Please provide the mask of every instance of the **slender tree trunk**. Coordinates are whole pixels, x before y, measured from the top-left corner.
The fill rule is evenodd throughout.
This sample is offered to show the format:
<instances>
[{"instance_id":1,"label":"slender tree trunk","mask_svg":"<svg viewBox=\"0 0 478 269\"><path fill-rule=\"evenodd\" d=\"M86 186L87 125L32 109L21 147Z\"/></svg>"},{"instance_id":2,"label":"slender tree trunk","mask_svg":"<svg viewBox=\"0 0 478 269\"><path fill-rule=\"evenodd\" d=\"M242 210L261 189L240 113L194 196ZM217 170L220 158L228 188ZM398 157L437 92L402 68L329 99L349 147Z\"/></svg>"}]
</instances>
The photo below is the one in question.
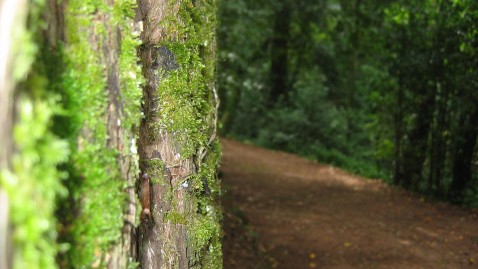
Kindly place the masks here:
<instances>
[{"instance_id":1,"label":"slender tree trunk","mask_svg":"<svg viewBox=\"0 0 478 269\"><path fill-rule=\"evenodd\" d=\"M446 38L447 32L445 25L447 18L444 8L444 2L440 3L439 8L436 34L433 41L434 43L432 57L431 74L434 78L435 90L435 109L432 121L431 134L430 159L429 175L428 184L428 188L439 194L444 194L447 192L443 187L443 182L446 169L445 162L447 158L447 146L449 123L449 107L448 103L450 99L450 92L445 69L444 62L446 57L445 48L442 41Z\"/></svg>"},{"instance_id":2,"label":"slender tree trunk","mask_svg":"<svg viewBox=\"0 0 478 269\"><path fill-rule=\"evenodd\" d=\"M362 17L360 9L361 5L361 0L356 0L353 4L352 10L350 11L353 16L353 24L351 32L350 43L349 48L350 52L350 58L347 82L348 93L347 94L347 106L350 111L356 111L358 106L356 99L357 94L357 90L356 83L358 78L360 65L360 59L359 55L361 52L361 31ZM361 127L357 128L354 119L355 115L350 112L347 115L347 124L346 139L351 140L356 133Z\"/></svg>"},{"instance_id":3,"label":"slender tree trunk","mask_svg":"<svg viewBox=\"0 0 478 269\"><path fill-rule=\"evenodd\" d=\"M396 111L394 117L394 141L395 145L394 150L394 158L395 162L394 167L394 176L393 180L395 184L400 185L402 184L403 162L402 158L403 130L403 123L404 105L403 107L404 99L404 90L402 84L403 83L399 83L397 90L397 100ZM401 74L398 82L403 82L402 81Z\"/></svg>"},{"instance_id":4,"label":"slender tree trunk","mask_svg":"<svg viewBox=\"0 0 478 269\"><path fill-rule=\"evenodd\" d=\"M452 199L458 202L463 202L464 194L464 190L466 189L472 178L472 162L478 135L478 128L476 124L478 121L478 109L474 108L471 113L464 112L460 120L461 131L458 134L456 139L455 148L453 155L452 182L450 189L450 192Z\"/></svg>"},{"instance_id":5,"label":"slender tree trunk","mask_svg":"<svg viewBox=\"0 0 478 269\"><path fill-rule=\"evenodd\" d=\"M418 99L422 101L417 104L419 108L417 118L415 125L409 134L409 139L404 149L403 154L403 184L406 187L419 188L422 181L423 166L426 156L428 144L428 140L430 129L430 123L432 119L432 113L434 105L434 91L425 85L425 93L423 96L419 96Z\"/></svg>"},{"instance_id":6,"label":"slender tree trunk","mask_svg":"<svg viewBox=\"0 0 478 269\"><path fill-rule=\"evenodd\" d=\"M399 185L403 184L403 170L404 166L403 159L403 142L404 128L405 100L405 95L406 85L405 87L406 76L403 64L398 63L396 67L398 72L398 84L396 96L396 110L394 114L394 171L393 180L394 184ZM408 48L407 35L406 29L402 28L401 27L400 32L399 59L406 57L407 52Z\"/></svg>"},{"instance_id":7,"label":"slender tree trunk","mask_svg":"<svg viewBox=\"0 0 478 269\"><path fill-rule=\"evenodd\" d=\"M221 100L225 100L225 102L223 112L221 118L222 127L221 129L222 135L226 134L230 131L236 117L237 110L241 99L241 93L239 88L235 87L227 90L230 92L227 97L221 97Z\"/></svg>"},{"instance_id":8,"label":"slender tree trunk","mask_svg":"<svg viewBox=\"0 0 478 269\"><path fill-rule=\"evenodd\" d=\"M269 105L274 105L281 97L286 99L289 85L288 82L288 54L290 34L289 31L290 26L291 8L288 1L281 1L279 9L275 14L273 30L273 35L271 47L271 67L270 74L271 84Z\"/></svg>"},{"instance_id":9,"label":"slender tree trunk","mask_svg":"<svg viewBox=\"0 0 478 269\"><path fill-rule=\"evenodd\" d=\"M447 104L449 97L448 90L446 85L439 84L437 87L437 97L434 99L437 104L437 111L434 118L435 124L432 129L430 154L430 158L429 187L432 190L440 192L444 191L443 186L443 182L445 170L445 163L447 152L447 144L446 131L448 123L447 118L448 111Z\"/></svg>"}]
</instances>

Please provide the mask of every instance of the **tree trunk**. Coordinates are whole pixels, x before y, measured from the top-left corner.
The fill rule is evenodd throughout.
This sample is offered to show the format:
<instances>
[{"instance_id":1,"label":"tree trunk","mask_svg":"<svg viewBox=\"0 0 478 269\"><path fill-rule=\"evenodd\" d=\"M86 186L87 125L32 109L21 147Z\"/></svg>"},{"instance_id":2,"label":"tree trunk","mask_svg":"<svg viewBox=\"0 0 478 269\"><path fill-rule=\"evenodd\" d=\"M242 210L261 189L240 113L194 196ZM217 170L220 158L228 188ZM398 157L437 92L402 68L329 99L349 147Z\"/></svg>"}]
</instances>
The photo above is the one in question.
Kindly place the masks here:
<instances>
[{"instance_id":1,"label":"tree trunk","mask_svg":"<svg viewBox=\"0 0 478 269\"><path fill-rule=\"evenodd\" d=\"M412 102L416 110L409 112L416 114L416 119L408 132L403 132L407 126L405 126L403 120L405 120L402 115L402 122L397 124L402 130L402 135L408 138L402 143L398 140L396 146L400 151L397 161L397 167L394 181L404 187L409 188L418 189L422 187L423 172L423 168L427 155L429 135L435 106L435 96L436 92L434 86L430 85L429 81L423 79L423 77L428 77L429 71L428 67L422 67L412 71L413 63L403 64L399 63L399 103L403 103L408 91L414 93ZM401 33L401 41L399 53L401 59L413 56L413 50L409 51L410 40L410 33L407 33L408 29L404 29ZM414 15L410 15L410 29L418 29L420 24L420 18Z\"/></svg>"},{"instance_id":2,"label":"tree trunk","mask_svg":"<svg viewBox=\"0 0 478 269\"><path fill-rule=\"evenodd\" d=\"M465 197L464 192L471 181L472 177L472 162L478 135L478 128L476 124L478 121L478 109L474 108L471 112L464 111L459 122L460 122L461 129L457 136L455 144L455 149L453 154L452 183L450 187L450 193L451 199L457 202L462 202Z\"/></svg>"},{"instance_id":3,"label":"tree trunk","mask_svg":"<svg viewBox=\"0 0 478 269\"><path fill-rule=\"evenodd\" d=\"M288 56L290 32L289 32L291 12L290 7L288 1L281 1L279 9L275 14L273 30L273 35L271 47L271 68L270 72L271 84L269 105L273 106L278 101L282 98L286 99L289 85L288 82Z\"/></svg>"},{"instance_id":4,"label":"tree trunk","mask_svg":"<svg viewBox=\"0 0 478 269\"><path fill-rule=\"evenodd\" d=\"M107 0L96 3L87 3L73 0L60 2L55 0L47 0L47 9L43 15L48 27L42 34L42 59L45 63L51 90L57 90L63 97L63 104L68 112L68 116L56 120L54 128L59 135L70 141L71 151L71 160L68 164L69 179L66 184L71 196L59 201L58 217L62 225L59 241L71 244L70 252L58 256L59 266L73 268L102 266L113 269L128 269L135 254L134 239L136 212L136 195L134 189L138 167L134 150L135 142L134 121L139 119L140 77L133 42L133 2ZM138 79L129 78L138 75Z\"/></svg>"},{"instance_id":5,"label":"tree trunk","mask_svg":"<svg viewBox=\"0 0 478 269\"><path fill-rule=\"evenodd\" d=\"M13 110L12 104L15 82L12 74L14 58L14 39L12 37L18 25L25 25L27 6L26 1L0 0L0 96L0 133L0 180L1 174L4 170L11 169L11 155L13 140L12 136ZM0 187L0 268L11 268L11 242L9 224L9 201L7 193Z\"/></svg>"},{"instance_id":6,"label":"tree trunk","mask_svg":"<svg viewBox=\"0 0 478 269\"><path fill-rule=\"evenodd\" d=\"M403 150L403 170L400 176L402 179L402 185L405 187L419 189L423 176L423 167L426 156L428 144L428 140L430 129L430 123L432 119L432 112L434 108L434 90L424 84L424 95L416 97L419 101L417 105L418 109L417 114L417 119L413 128L408 134L409 138Z\"/></svg>"},{"instance_id":7,"label":"tree trunk","mask_svg":"<svg viewBox=\"0 0 478 269\"><path fill-rule=\"evenodd\" d=\"M139 195L142 204L141 223L139 229L139 260L142 269L171 268L222 268L219 235L219 211L214 197L220 192L215 173L218 161L216 136L217 112L217 96L214 83L215 42L214 37L214 1L207 0L197 1L160 1L140 0L136 18L142 21L144 29L141 35L143 43L139 52L146 82L143 91L143 103L144 118L141 124L138 145L140 161L141 179Z\"/></svg>"},{"instance_id":8,"label":"tree trunk","mask_svg":"<svg viewBox=\"0 0 478 269\"><path fill-rule=\"evenodd\" d=\"M403 70L404 68L402 64L398 63L396 68L397 70L398 84L396 96L396 103L394 115L394 166L393 183L397 185L401 185L403 183L403 179L402 175L403 171L403 138L404 132L405 96L405 87L406 75ZM398 49L399 51L399 58L405 57L407 50L408 50L406 34L406 29L401 28L399 33L400 35L400 44Z\"/></svg>"}]
</instances>

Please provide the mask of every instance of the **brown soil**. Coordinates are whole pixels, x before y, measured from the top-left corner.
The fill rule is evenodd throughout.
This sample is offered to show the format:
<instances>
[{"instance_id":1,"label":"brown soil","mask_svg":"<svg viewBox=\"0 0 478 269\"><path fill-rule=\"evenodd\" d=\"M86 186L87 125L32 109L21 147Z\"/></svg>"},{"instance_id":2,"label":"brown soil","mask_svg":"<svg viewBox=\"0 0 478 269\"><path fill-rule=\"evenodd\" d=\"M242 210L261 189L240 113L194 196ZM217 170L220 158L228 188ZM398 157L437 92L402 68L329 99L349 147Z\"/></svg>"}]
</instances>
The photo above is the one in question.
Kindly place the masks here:
<instances>
[{"instance_id":1,"label":"brown soil","mask_svg":"<svg viewBox=\"0 0 478 269\"><path fill-rule=\"evenodd\" d=\"M389 186L376 180L366 180L347 173L337 168L312 162L294 155L262 149L223 138L223 158L222 169L224 185L226 189L225 210L224 269L273 268L318 268L327 269L366 268L441 269L478 268L478 218L475 212L439 202L431 201L417 195ZM267 267L263 262L265 256Z\"/></svg>"}]
</instances>

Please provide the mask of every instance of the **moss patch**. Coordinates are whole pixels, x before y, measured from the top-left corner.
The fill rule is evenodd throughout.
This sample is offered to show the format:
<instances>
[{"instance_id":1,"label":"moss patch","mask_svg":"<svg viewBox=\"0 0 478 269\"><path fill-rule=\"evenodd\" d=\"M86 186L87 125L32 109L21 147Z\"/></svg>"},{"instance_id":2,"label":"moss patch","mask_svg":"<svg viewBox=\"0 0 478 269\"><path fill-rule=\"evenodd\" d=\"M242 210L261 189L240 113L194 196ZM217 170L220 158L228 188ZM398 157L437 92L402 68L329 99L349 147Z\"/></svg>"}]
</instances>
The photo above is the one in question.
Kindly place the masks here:
<instances>
[{"instance_id":1,"label":"moss patch","mask_svg":"<svg viewBox=\"0 0 478 269\"><path fill-rule=\"evenodd\" d=\"M120 125L129 130L139 121L140 116L139 99L141 78L137 64L135 48L139 41L129 25L132 20L134 1L115 1L115 6L108 6L105 1L69 1L66 13L67 41L63 54L67 66L62 79L62 87L66 91L67 107L72 155L69 171L71 180L68 184L73 200L70 210L77 212L71 216L71 225L66 239L72 244L67 256L69 267L86 268L94 263L103 266L104 253L119 240L123 223L123 208L126 198L123 192L125 181L121 176L117 162L118 152L107 147L106 143L108 139L106 114L108 102L107 93L106 68L101 64L103 56L102 43L109 39L105 25L118 25L122 32L118 70L121 90L124 117ZM134 142L127 139L123 149L127 151Z\"/></svg>"},{"instance_id":2,"label":"moss patch","mask_svg":"<svg viewBox=\"0 0 478 269\"><path fill-rule=\"evenodd\" d=\"M186 159L191 158L195 160L197 173L188 179L192 191L190 199L195 206L192 216L186 216L187 222L183 222L183 216L177 216L171 213L175 218L166 218L177 223L186 223L190 250L189 265L193 268L222 268L222 257L220 236L221 232L220 222L221 214L220 206L217 201L220 194L220 187L216 174L219 163L220 153L219 141L211 141L215 133L215 123L214 119L216 111L214 91L215 67L215 0L204 0L200 1L180 1L179 16L171 17L165 19L162 26L170 33L168 40L161 43L158 48L164 47L173 54L177 69L159 69L157 75L162 78L158 88L159 109L157 116L160 120L156 129L170 132L175 134L175 138L181 145L181 158ZM171 6L177 1L170 1Z\"/></svg>"}]
</instances>

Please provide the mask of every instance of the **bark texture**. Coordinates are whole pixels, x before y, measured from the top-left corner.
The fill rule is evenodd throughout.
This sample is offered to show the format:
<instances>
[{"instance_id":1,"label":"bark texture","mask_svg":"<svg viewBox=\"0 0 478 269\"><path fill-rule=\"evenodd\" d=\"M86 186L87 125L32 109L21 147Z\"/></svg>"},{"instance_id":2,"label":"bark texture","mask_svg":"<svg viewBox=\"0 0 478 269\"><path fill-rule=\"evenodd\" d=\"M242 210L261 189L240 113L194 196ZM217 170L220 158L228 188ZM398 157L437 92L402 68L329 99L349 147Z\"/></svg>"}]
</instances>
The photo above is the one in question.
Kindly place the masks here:
<instances>
[{"instance_id":1,"label":"bark texture","mask_svg":"<svg viewBox=\"0 0 478 269\"><path fill-rule=\"evenodd\" d=\"M64 42L64 49L68 50L70 45L76 41L69 40L68 36L73 36L68 31L82 31L83 35L89 37L87 41L91 49L95 63L99 66L104 67L103 72L105 79L106 104L100 105L105 109L101 119L106 128L106 141L98 141L92 134L97 131L84 126L77 136L78 152L85 151L84 147L89 144L97 144L103 149L116 152L116 167L104 167L112 175L118 175L119 178L113 178L109 180L122 180L126 197L123 215L124 223L122 230L118 231L119 239L106 250L95 250L96 262L90 266L97 267L101 262L106 268L115 269L127 268L135 256L135 240L133 240L135 229L134 225L136 217L136 198L134 187L136 179L137 167L135 152L130 151L135 142L135 135L130 126L123 124L129 115L124 109L128 101L126 91L134 90L121 87L125 85L121 80L119 66L123 37L132 34L121 27L122 24L114 23L113 13L101 10L90 15L93 22L87 26L72 26L65 22L65 16L79 16L69 13L67 6L69 2L61 2L54 0L49 0L47 4L49 12L43 14L48 23L48 29L44 33L44 39L51 50L57 50L59 42ZM103 2L109 9L114 9L115 1L107 0ZM134 19L126 17L122 20L129 20L132 24ZM73 267L80 266L71 261ZM103 27L103 31L98 31L99 27ZM80 209L82 205L77 205Z\"/></svg>"},{"instance_id":2,"label":"bark texture","mask_svg":"<svg viewBox=\"0 0 478 269\"><path fill-rule=\"evenodd\" d=\"M142 181L139 185L139 196L143 204L142 219L138 232L139 260L142 269L175 268L222 268L222 262L217 260L220 255L218 208L212 202L219 189L216 185L215 171L217 158L206 156L213 154L213 146L216 141L217 97L214 80L215 47L214 32L214 1L161 1L141 0L138 3L137 20L142 21L143 29L141 36L143 43L139 51L143 72L146 82L143 88L143 106L144 118L141 124L138 148Z\"/></svg>"},{"instance_id":3,"label":"bark texture","mask_svg":"<svg viewBox=\"0 0 478 269\"><path fill-rule=\"evenodd\" d=\"M136 166L129 146L132 140L135 136L132 131L123 127L121 123L126 118L124 107L125 101L123 91L128 89L120 89L120 80L118 68L120 53L121 34L131 34L122 32L120 28L107 22L111 22L112 18L104 18L107 31L106 38L99 43L103 46L96 48L102 53L103 57L101 62L106 68L108 100L106 116L108 140L107 141L107 147L111 149L115 149L118 153L116 160L121 177L125 182L127 198L128 203L125 208L124 215L124 225L121 234L120 241L112 247L107 256L110 257L106 264L109 269L123 268L126 269L131 258L134 254L134 242L133 238L135 229L134 225L136 212L136 196L133 187L135 183L134 166ZM109 1L111 5L114 1Z\"/></svg>"},{"instance_id":4,"label":"bark texture","mask_svg":"<svg viewBox=\"0 0 478 269\"><path fill-rule=\"evenodd\" d=\"M156 70L160 68L166 68L165 60L159 68L154 66L160 57L158 46L166 30L159 27L159 21L172 14L176 15L177 11L168 9L166 1L161 1L153 3L146 1L140 4L141 10L149 10L143 14L144 31L141 38L145 44L140 50L140 56L143 66L143 74L147 81L144 87L144 103L143 107L145 116L140 128L140 136L138 145L140 161L140 169L143 174L148 174L154 181L150 182L151 186L147 187L149 191L145 191L146 185L140 191L144 197L148 194L151 205L151 219L143 219L139 229L140 241L139 257L142 268L188 268L186 228L184 223L176 223L167 219L166 215L172 212L183 216L191 214L191 208L187 203L187 188L174 189L174 186L181 186L182 181L195 172L195 166L192 157L185 159L181 157L182 144L174 136L170 131L156 128L161 121L158 87L162 77Z\"/></svg>"}]
</instances>

